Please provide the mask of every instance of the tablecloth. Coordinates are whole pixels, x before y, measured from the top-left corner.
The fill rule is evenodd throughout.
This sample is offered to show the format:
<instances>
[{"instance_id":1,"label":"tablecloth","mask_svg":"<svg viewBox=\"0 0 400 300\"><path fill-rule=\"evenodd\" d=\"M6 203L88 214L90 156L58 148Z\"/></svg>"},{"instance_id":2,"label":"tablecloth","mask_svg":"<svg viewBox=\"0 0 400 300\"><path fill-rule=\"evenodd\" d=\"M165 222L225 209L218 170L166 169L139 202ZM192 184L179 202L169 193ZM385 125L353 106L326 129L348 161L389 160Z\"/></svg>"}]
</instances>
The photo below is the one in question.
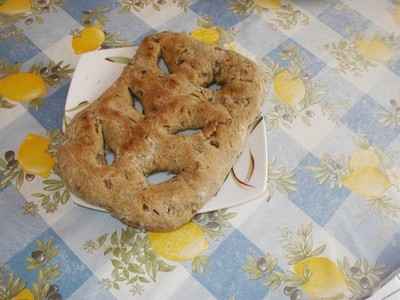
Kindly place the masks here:
<instances>
[{"instance_id":1,"label":"tablecloth","mask_svg":"<svg viewBox=\"0 0 400 300\"><path fill-rule=\"evenodd\" d=\"M361 299L367 297L400 266L400 31L400 1L366 0L293 1L277 0L217 0L211 1L167 0L0 0L0 254L0 299L213 299ZM147 35L162 30L184 31L201 41L238 52L256 61L266 74L268 90L263 110L268 130L269 172L268 183L271 196L237 207L198 215L188 224L173 233L150 233L125 226L107 214L79 207L73 204L62 180L54 174L52 151L62 137L59 130L63 124L64 105L73 70L81 54L95 49L136 45Z\"/></svg>"}]
</instances>

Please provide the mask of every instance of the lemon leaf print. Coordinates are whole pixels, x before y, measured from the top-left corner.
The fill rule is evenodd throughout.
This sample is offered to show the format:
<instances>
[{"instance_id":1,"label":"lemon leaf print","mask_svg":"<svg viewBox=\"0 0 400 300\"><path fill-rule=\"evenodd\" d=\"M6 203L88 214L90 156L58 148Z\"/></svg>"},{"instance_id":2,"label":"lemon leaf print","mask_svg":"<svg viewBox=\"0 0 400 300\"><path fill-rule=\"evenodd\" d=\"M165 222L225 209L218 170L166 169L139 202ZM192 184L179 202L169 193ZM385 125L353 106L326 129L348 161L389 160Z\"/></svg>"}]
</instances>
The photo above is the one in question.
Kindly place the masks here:
<instances>
[{"instance_id":1,"label":"lemon leaf print","mask_svg":"<svg viewBox=\"0 0 400 300\"><path fill-rule=\"evenodd\" d=\"M231 227L229 220L236 216L236 213L230 212L226 209L223 209L201 214L198 214L194 217L193 222L201 226L202 229L210 240L214 240L219 238L224 235L224 232Z\"/></svg>"},{"instance_id":2,"label":"lemon leaf print","mask_svg":"<svg viewBox=\"0 0 400 300\"><path fill-rule=\"evenodd\" d=\"M175 266L168 263L160 258L153 250L151 246L148 234L141 230L129 227L114 231L110 234L106 233L93 240L86 241L82 247L88 252L93 253L103 248L104 255L111 256L110 260L113 266L113 270L110 277L102 279L104 286L110 289L120 289L121 284L127 285L130 289L132 295L140 294L143 290L143 285L147 283L156 281L158 272L169 272L174 270Z\"/></svg>"},{"instance_id":3,"label":"lemon leaf print","mask_svg":"<svg viewBox=\"0 0 400 300\"><path fill-rule=\"evenodd\" d=\"M325 250L327 246L322 245L314 249L312 234L312 227L311 223L306 225L300 226L296 232L293 232L286 228L282 230L281 242L283 247L286 252L286 256L289 264L295 264L307 258L322 254Z\"/></svg>"},{"instance_id":4,"label":"lemon leaf print","mask_svg":"<svg viewBox=\"0 0 400 300\"><path fill-rule=\"evenodd\" d=\"M296 8L290 3L288 1L276 0L236 0L231 4L230 9L235 13L241 15L246 14L250 14L254 12L259 13L270 12L272 16L272 23L273 27L277 26L285 30L289 30L295 27L300 24L305 25L309 24L309 17Z\"/></svg>"},{"instance_id":5,"label":"lemon leaf print","mask_svg":"<svg viewBox=\"0 0 400 300\"><path fill-rule=\"evenodd\" d=\"M43 189L46 193L33 193L32 196L38 199L40 206L48 213L53 213L58 209L59 205L65 205L69 201L70 197L70 192L66 188L63 181L60 179L47 179L42 181L44 185ZM28 208L32 206L31 202L26 202L23 207L24 209L24 213L33 215L37 211L37 207L30 209ZM24 206L27 205L27 207Z\"/></svg>"},{"instance_id":6,"label":"lemon leaf print","mask_svg":"<svg viewBox=\"0 0 400 300\"><path fill-rule=\"evenodd\" d=\"M384 127L395 128L400 127L400 100L396 99L391 99L389 108L380 107L381 111L382 110L380 114L379 115L379 121Z\"/></svg>"},{"instance_id":7,"label":"lemon leaf print","mask_svg":"<svg viewBox=\"0 0 400 300\"><path fill-rule=\"evenodd\" d=\"M19 300L50 299L62 299L58 286L52 283L58 278L61 273L61 271L58 265L52 263L52 259L58 255L58 251L52 240L45 241L37 240L36 243L36 250L32 251L30 256L26 257L26 267L28 271L35 271L35 280L33 283L31 288L26 287L26 283L20 278L11 272L7 270L5 266L0 267L0 299Z\"/></svg>"},{"instance_id":8,"label":"lemon leaf print","mask_svg":"<svg viewBox=\"0 0 400 300\"><path fill-rule=\"evenodd\" d=\"M0 59L0 75L5 75L9 74L18 73L19 72L21 68L21 64L11 64L4 60Z\"/></svg>"},{"instance_id":9,"label":"lemon leaf print","mask_svg":"<svg viewBox=\"0 0 400 300\"><path fill-rule=\"evenodd\" d=\"M278 10L274 11L275 15L276 16L272 19L273 23L277 24L277 26L285 30L289 30L296 27L298 25L308 25L309 23L309 17L303 13L299 10L294 8L290 3L281 6Z\"/></svg>"},{"instance_id":10,"label":"lemon leaf print","mask_svg":"<svg viewBox=\"0 0 400 300\"><path fill-rule=\"evenodd\" d=\"M276 191L285 194L296 191L296 180L295 175L293 171L289 171L285 166L279 166L276 159L274 159L268 163L268 176L269 188L272 195Z\"/></svg>"},{"instance_id":11,"label":"lemon leaf print","mask_svg":"<svg viewBox=\"0 0 400 300\"><path fill-rule=\"evenodd\" d=\"M129 12L134 11L139 12L146 7L150 6L154 9L158 11L161 11L162 7L168 3L168 1L166 0L120 0L121 10L123 12ZM178 7L186 11L189 5L190 1L188 0L171 0L173 1L169 1L174 4Z\"/></svg>"},{"instance_id":12,"label":"lemon leaf print","mask_svg":"<svg viewBox=\"0 0 400 300\"><path fill-rule=\"evenodd\" d=\"M353 264L350 263L348 258L344 257L342 260L338 261L338 265L342 271L345 276L346 284L351 294L350 299L363 299L370 296L375 289L378 288L382 278L385 272L385 267L378 265L371 266L368 261L364 259L360 259L356 260Z\"/></svg>"},{"instance_id":13,"label":"lemon leaf print","mask_svg":"<svg viewBox=\"0 0 400 300\"><path fill-rule=\"evenodd\" d=\"M98 24L102 26L105 26L107 21L108 21L108 17L105 15L111 11L111 8L109 8L105 6L100 5L91 10L86 10L82 11L81 21L85 26Z\"/></svg>"},{"instance_id":14,"label":"lemon leaf print","mask_svg":"<svg viewBox=\"0 0 400 300\"><path fill-rule=\"evenodd\" d=\"M355 75L361 75L381 63L388 63L394 55L395 51L399 46L399 38L392 35L384 36L377 34L371 37L360 34L355 34L347 40L344 39L336 43L325 44L325 47L335 58L338 64L337 68L343 73L352 73Z\"/></svg>"},{"instance_id":15,"label":"lemon leaf print","mask_svg":"<svg viewBox=\"0 0 400 300\"><path fill-rule=\"evenodd\" d=\"M56 264L52 263L52 260L59 254L58 250L51 239L45 242L41 240L36 240L36 250L32 251L30 256L26 257L26 269L29 271L33 271L37 274L36 281L32 284L32 288L26 293L34 296L30 299L44 299L53 297L58 299L62 298L59 292L58 286L52 283L60 276L61 272L60 267Z\"/></svg>"},{"instance_id":16,"label":"lemon leaf print","mask_svg":"<svg viewBox=\"0 0 400 300\"><path fill-rule=\"evenodd\" d=\"M194 258L193 257L192 264L192 271L198 273L204 273L206 270L208 263L208 257L203 255L201 255Z\"/></svg>"},{"instance_id":17,"label":"lemon leaf print","mask_svg":"<svg viewBox=\"0 0 400 300\"><path fill-rule=\"evenodd\" d=\"M5 266L0 266L0 299L12 299L15 297L17 297L23 293L27 293L25 292L24 292L26 284L23 280L13 273L7 270Z\"/></svg>"},{"instance_id":18,"label":"lemon leaf print","mask_svg":"<svg viewBox=\"0 0 400 300\"><path fill-rule=\"evenodd\" d=\"M338 187L338 188L342 187L342 183L341 179L345 176L348 175L349 171L346 165L346 161L340 161L333 159L330 155L326 154L322 156L319 166L307 166L306 169L310 170L313 174L319 184L328 184L330 188Z\"/></svg>"},{"instance_id":19,"label":"lemon leaf print","mask_svg":"<svg viewBox=\"0 0 400 300\"><path fill-rule=\"evenodd\" d=\"M266 255L262 257L256 258L252 256L248 256L245 265L244 264L243 269L248 275L249 279L254 280L261 278L265 272L266 272L270 273L274 271L277 265L277 259L273 257L269 254L266 254Z\"/></svg>"}]
</instances>

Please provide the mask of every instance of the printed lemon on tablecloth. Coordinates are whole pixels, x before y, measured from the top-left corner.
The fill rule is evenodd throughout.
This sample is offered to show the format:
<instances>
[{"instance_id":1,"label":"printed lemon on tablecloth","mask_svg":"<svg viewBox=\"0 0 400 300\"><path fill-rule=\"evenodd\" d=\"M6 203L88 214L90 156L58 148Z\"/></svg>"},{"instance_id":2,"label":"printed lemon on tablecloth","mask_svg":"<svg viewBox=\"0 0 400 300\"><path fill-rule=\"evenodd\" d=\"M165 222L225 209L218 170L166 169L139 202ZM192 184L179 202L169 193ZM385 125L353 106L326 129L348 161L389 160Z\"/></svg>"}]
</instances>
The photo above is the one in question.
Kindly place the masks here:
<instances>
[{"instance_id":1,"label":"printed lemon on tablecloth","mask_svg":"<svg viewBox=\"0 0 400 300\"><path fill-rule=\"evenodd\" d=\"M294 106L304 99L306 92L304 81L298 76L294 74L287 70L283 70L278 73L274 76L273 83L274 91L276 96L281 102L290 106Z\"/></svg>"},{"instance_id":2,"label":"printed lemon on tablecloth","mask_svg":"<svg viewBox=\"0 0 400 300\"><path fill-rule=\"evenodd\" d=\"M18 150L17 159L22 168L26 173L31 174L38 175L44 177L48 177L54 165L54 160L50 154L48 153L48 149L50 141L48 137L47 137L31 133L26 136L26 137L21 144Z\"/></svg>"},{"instance_id":3,"label":"printed lemon on tablecloth","mask_svg":"<svg viewBox=\"0 0 400 300\"><path fill-rule=\"evenodd\" d=\"M32 4L32 0L5 0L4 2L0 0L0 14L11 15L16 15L25 13L31 10Z\"/></svg>"},{"instance_id":4,"label":"printed lemon on tablecloth","mask_svg":"<svg viewBox=\"0 0 400 300\"><path fill-rule=\"evenodd\" d=\"M392 58L394 54L394 50L388 45L385 42L381 37L375 37L370 39L368 38L360 38L355 41L355 46L358 53L367 60L381 62L387 62Z\"/></svg>"},{"instance_id":5,"label":"printed lemon on tablecloth","mask_svg":"<svg viewBox=\"0 0 400 300\"><path fill-rule=\"evenodd\" d=\"M218 44L221 36L219 31L217 27L213 26L214 27L200 27L196 29L191 32L191 36L196 39L202 42L210 45L214 45Z\"/></svg>"},{"instance_id":6,"label":"printed lemon on tablecloth","mask_svg":"<svg viewBox=\"0 0 400 300\"><path fill-rule=\"evenodd\" d=\"M148 235L151 247L156 254L166 259L174 261L184 261L193 259L208 249L208 243L205 232L198 224L191 222L172 232L160 232L162 233L150 232Z\"/></svg>"},{"instance_id":7,"label":"printed lemon on tablecloth","mask_svg":"<svg viewBox=\"0 0 400 300\"><path fill-rule=\"evenodd\" d=\"M353 192L359 195L368 199L374 199L382 197L391 184L387 176L381 169L374 167L367 167L362 169L354 171L348 175L343 177L342 180L343 185L349 189Z\"/></svg>"},{"instance_id":8,"label":"printed lemon on tablecloth","mask_svg":"<svg viewBox=\"0 0 400 300\"><path fill-rule=\"evenodd\" d=\"M298 275L301 278L306 271L310 272L310 276L306 282L300 287L309 297L313 297L319 299L327 299L336 297L343 292L346 288L345 276L344 275L336 264L326 257L309 257L295 264L293 268L294 273Z\"/></svg>"},{"instance_id":9,"label":"printed lemon on tablecloth","mask_svg":"<svg viewBox=\"0 0 400 300\"><path fill-rule=\"evenodd\" d=\"M370 147L371 148L365 149L360 149L353 152L350 159L349 164L349 169L352 171L359 170L366 167L379 168L381 164L381 160L380 158L374 149Z\"/></svg>"},{"instance_id":10,"label":"printed lemon on tablecloth","mask_svg":"<svg viewBox=\"0 0 400 300\"><path fill-rule=\"evenodd\" d=\"M256 6L267 9L277 9L281 7L281 0L255 0L254 2Z\"/></svg>"},{"instance_id":11,"label":"printed lemon on tablecloth","mask_svg":"<svg viewBox=\"0 0 400 300\"><path fill-rule=\"evenodd\" d=\"M106 37L102 27L99 25L91 25L85 27L77 33L73 33L72 43L72 47L75 53L76 54L80 54L91 51L95 50L101 47Z\"/></svg>"},{"instance_id":12,"label":"printed lemon on tablecloth","mask_svg":"<svg viewBox=\"0 0 400 300\"><path fill-rule=\"evenodd\" d=\"M34 300L34 297L32 293L28 288L24 288L24 289L17 294L17 295L10 299L13 300Z\"/></svg>"},{"instance_id":13,"label":"printed lemon on tablecloth","mask_svg":"<svg viewBox=\"0 0 400 300\"><path fill-rule=\"evenodd\" d=\"M18 72L7 75L0 79L0 95L10 100L21 102L28 102L37 99L46 95L47 93L47 85L45 81L42 76L36 73L32 72Z\"/></svg>"},{"instance_id":14,"label":"printed lemon on tablecloth","mask_svg":"<svg viewBox=\"0 0 400 300\"><path fill-rule=\"evenodd\" d=\"M349 163L350 174L342 177L342 181L343 185L355 193L368 199L381 198L391 185L388 177L381 167L381 159L373 148L370 147L366 149L359 149L352 153Z\"/></svg>"}]
</instances>

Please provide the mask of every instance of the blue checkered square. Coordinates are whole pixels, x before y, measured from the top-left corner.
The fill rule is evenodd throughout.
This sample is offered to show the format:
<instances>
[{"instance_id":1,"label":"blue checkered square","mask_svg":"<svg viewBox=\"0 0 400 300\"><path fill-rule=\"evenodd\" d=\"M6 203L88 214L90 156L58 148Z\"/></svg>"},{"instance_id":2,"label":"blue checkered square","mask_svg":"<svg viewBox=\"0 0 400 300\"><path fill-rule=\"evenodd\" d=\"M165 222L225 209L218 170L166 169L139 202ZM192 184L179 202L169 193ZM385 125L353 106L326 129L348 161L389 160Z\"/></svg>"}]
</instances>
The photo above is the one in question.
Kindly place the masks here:
<instances>
[{"instance_id":1,"label":"blue checkered square","mask_svg":"<svg viewBox=\"0 0 400 300\"><path fill-rule=\"evenodd\" d=\"M50 228L35 239L46 242L51 239L58 251L58 255L52 260L52 263L59 266L61 275L53 282L58 285L60 289L60 294L66 299L76 290L89 278L94 274L90 271L68 247L53 230ZM25 264L26 258L30 256L32 252L37 250L36 241L32 241L23 249L14 256L7 262L7 266L15 273L26 282L29 287L36 281L37 271L28 271Z\"/></svg>"},{"instance_id":2,"label":"blue checkered square","mask_svg":"<svg viewBox=\"0 0 400 300\"><path fill-rule=\"evenodd\" d=\"M25 201L22 195L16 190L14 186L10 186L0 191L0 228L3 228L0 231L0 264L5 262L18 252L22 248L23 248L37 236L47 230L48 226L43 219L37 216L24 215L22 207Z\"/></svg>"},{"instance_id":3,"label":"blue checkered square","mask_svg":"<svg viewBox=\"0 0 400 300\"><path fill-rule=\"evenodd\" d=\"M17 26L22 29L27 37L37 46L41 49L44 50L49 47L54 43L60 40L66 36L70 34L70 32L78 26L78 23L66 12L62 9L58 9L42 15L43 19L43 23L34 23L30 25L27 25L23 22L19 22Z\"/></svg>"},{"instance_id":4,"label":"blue checkered square","mask_svg":"<svg viewBox=\"0 0 400 300\"><path fill-rule=\"evenodd\" d=\"M370 143L375 144L384 148L400 134L398 128L385 127L379 121L380 116L379 115L382 111L379 104L377 104L369 95L365 95L358 103L354 105L350 111L343 117L342 121L357 134L365 135L370 142Z\"/></svg>"},{"instance_id":5,"label":"blue checkered square","mask_svg":"<svg viewBox=\"0 0 400 300\"><path fill-rule=\"evenodd\" d=\"M272 29L260 15L254 14L244 20L236 26L238 33L236 37L236 41L241 45L252 53L259 57L262 57L274 48L278 47L280 43L284 42L288 38L278 31Z\"/></svg>"},{"instance_id":6,"label":"blue checkered square","mask_svg":"<svg viewBox=\"0 0 400 300\"><path fill-rule=\"evenodd\" d=\"M343 116L354 104L362 98L364 94L357 88L348 81L343 78L337 71L329 67L325 67L316 76L313 81L316 85L322 87L320 88L323 93L322 98L324 102L338 108L335 111L335 116L339 118Z\"/></svg>"},{"instance_id":7,"label":"blue checkered square","mask_svg":"<svg viewBox=\"0 0 400 300\"><path fill-rule=\"evenodd\" d=\"M225 0L215 0L211 1L205 0L200 0L190 7L196 13L201 16L210 16L215 24L219 26L227 28L233 26L245 18L246 16L242 15L238 15L231 11L229 7L231 3Z\"/></svg>"},{"instance_id":8,"label":"blue checkered square","mask_svg":"<svg viewBox=\"0 0 400 300\"><path fill-rule=\"evenodd\" d=\"M322 226L326 224L337 209L344 201L350 193L346 188L331 188L327 185L319 184L318 182L309 169L308 171L306 167L319 165L319 160L311 154L308 154L298 166L295 171L297 182L297 190L294 192L289 194L289 199L299 207L317 223Z\"/></svg>"},{"instance_id":9,"label":"blue checkered square","mask_svg":"<svg viewBox=\"0 0 400 300\"><path fill-rule=\"evenodd\" d=\"M21 38L17 39L10 37L6 39L1 41L0 52L0 59L5 60L10 63L20 63L24 62L32 57L36 55L40 52L40 49L36 46L24 35Z\"/></svg>"},{"instance_id":10,"label":"blue checkered square","mask_svg":"<svg viewBox=\"0 0 400 300\"><path fill-rule=\"evenodd\" d=\"M68 90L69 86L69 82L60 88L54 93L47 97L43 100L43 104L37 109L31 106L28 107L29 111L37 120L43 127L49 130L52 129L61 128L63 120L65 103Z\"/></svg>"},{"instance_id":11,"label":"blue checkered square","mask_svg":"<svg viewBox=\"0 0 400 300\"><path fill-rule=\"evenodd\" d=\"M130 42L134 42L141 39L145 36L149 34L153 31L147 24L134 14L120 11L120 8L116 8L106 15L110 19L106 24L105 28L107 32L114 33L120 33L121 37ZM126 30L127 27L130 30Z\"/></svg>"},{"instance_id":12,"label":"blue checkered square","mask_svg":"<svg viewBox=\"0 0 400 300\"><path fill-rule=\"evenodd\" d=\"M368 261L375 261L392 236L398 229L398 225L394 222L382 216L375 210L371 209L368 205L367 200L355 194L351 194L346 200L344 204L338 209L326 225L325 229L333 234L338 241L352 252L357 257L362 257L368 259ZM373 241L373 243L369 243L366 241Z\"/></svg>"},{"instance_id":13,"label":"blue checkered square","mask_svg":"<svg viewBox=\"0 0 400 300\"><path fill-rule=\"evenodd\" d=\"M159 31L163 31L167 30L179 32L190 32L195 28L197 27L197 21L199 17L200 16L190 10L188 10L188 11L173 18L169 20L165 23L156 28Z\"/></svg>"},{"instance_id":14,"label":"blue checkered square","mask_svg":"<svg viewBox=\"0 0 400 300\"><path fill-rule=\"evenodd\" d=\"M279 165L283 165L290 170L295 169L298 165L308 153L302 146L291 137L287 134L281 129L276 129L269 132L268 135L268 155L270 161L277 160Z\"/></svg>"},{"instance_id":15,"label":"blue checkered square","mask_svg":"<svg viewBox=\"0 0 400 300\"><path fill-rule=\"evenodd\" d=\"M68 298L70 300L83 300L81 299L88 300L115 300L116 298L99 282L98 278L93 275L93 276L88 279L85 283Z\"/></svg>"},{"instance_id":16,"label":"blue checkered square","mask_svg":"<svg viewBox=\"0 0 400 300\"><path fill-rule=\"evenodd\" d=\"M106 7L110 9L112 9L119 6L119 1L115 0L87 0L83 1L79 0L71 0L67 1L64 1L63 9L69 13L76 21L80 23L81 21L82 12L86 10L86 11L90 11L95 9L97 7Z\"/></svg>"},{"instance_id":17,"label":"blue checkered square","mask_svg":"<svg viewBox=\"0 0 400 300\"><path fill-rule=\"evenodd\" d=\"M398 266L400 265L400 231L395 234L395 235L391 237L391 241L384 249L379 256L377 260L377 263L385 266L385 276L389 275L393 272L397 270L398 270Z\"/></svg>"},{"instance_id":18,"label":"blue checkered square","mask_svg":"<svg viewBox=\"0 0 400 300\"><path fill-rule=\"evenodd\" d=\"M356 11L350 8L346 5L340 2L333 6L328 8L318 16L322 22L330 27L344 37L349 37L354 34L365 31L371 24L372 22L366 18Z\"/></svg>"},{"instance_id":19,"label":"blue checkered square","mask_svg":"<svg viewBox=\"0 0 400 300\"><path fill-rule=\"evenodd\" d=\"M248 279L247 275L242 269L246 261L248 255L262 256L262 252L241 233L237 229L227 237L213 253L209 258L209 263L206 272L202 273L195 273L191 274L218 299L227 299L232 295L236 295L236 299L250 299L254 300L263 299L268 292L268 289L262 282Z\"/></svg>"},{"instance_id":20,"label":"blue checkered square","mask_svg":"<svg viewBox=\"0 0 400 300\"><path fill-rule=\"evenodd\" d=\"M10 150L17 150L21 142L26 136L29 133L46 134L43 128L29 112L25 112L27 113L22 114L6 127L1 129L0 134L0 151L5 152L3 151Z\"/></svg>"},{"instance_id":21,"label":"blue checkered square","mask_svg":"<svg viewBox=\"0 0 400 300\"><path fill-rule=\"evenodd\" d=\"M311 77L314 77L321 69L325 67L326 64L310 52L295 41L291 39L288 39L280 45L269 53L264 59L270 59L281 66L283 68L288 68L290 64L290 61L282 58L282 52L295 48L297 50L302 61L303 66L303 71Z\"/></svg>"}]
</instances>

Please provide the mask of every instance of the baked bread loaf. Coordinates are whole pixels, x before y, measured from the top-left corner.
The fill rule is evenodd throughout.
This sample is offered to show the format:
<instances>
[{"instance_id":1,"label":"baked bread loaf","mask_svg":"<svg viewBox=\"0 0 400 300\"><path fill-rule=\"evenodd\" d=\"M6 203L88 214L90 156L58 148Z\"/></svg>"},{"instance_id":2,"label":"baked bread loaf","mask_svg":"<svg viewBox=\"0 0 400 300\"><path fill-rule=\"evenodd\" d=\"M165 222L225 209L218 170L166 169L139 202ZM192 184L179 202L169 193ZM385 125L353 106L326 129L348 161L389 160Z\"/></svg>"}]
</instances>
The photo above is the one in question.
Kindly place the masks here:
<instances>
[{"instance_id":1,"label":"baked bread loaf","mask_svg":"<svg viewBox=\"0 0 400 300\"><path fill-rule=\"evenodd\" d=\"M107 209L111 214L130 226L143 227L151 231L166 231L175 229L189 221L203 205L217 193L241 151L252 124L259 114L264 93L262 76L255 63L235 52L204 44L183 33L162 32L144 38L130 64L125 67L119 79L110 86L102 96L76 115L66 129L66 140L57 151L57 168L68 189L87 202ZM150 184L146 177L158 171L169 171L177 176L158 184ZM116 156L111 165L105 161L105 149L110 149ZM143 113L135 109L132 98L140 99L144 109ZM168 75L162 72L158 64L160 59L164 59L169 71ZM192 135L183 135L179 133L187 129L200 129ZM214 90L207 88L214 82L221 88Z\"/></svg>"}]
</instances>

